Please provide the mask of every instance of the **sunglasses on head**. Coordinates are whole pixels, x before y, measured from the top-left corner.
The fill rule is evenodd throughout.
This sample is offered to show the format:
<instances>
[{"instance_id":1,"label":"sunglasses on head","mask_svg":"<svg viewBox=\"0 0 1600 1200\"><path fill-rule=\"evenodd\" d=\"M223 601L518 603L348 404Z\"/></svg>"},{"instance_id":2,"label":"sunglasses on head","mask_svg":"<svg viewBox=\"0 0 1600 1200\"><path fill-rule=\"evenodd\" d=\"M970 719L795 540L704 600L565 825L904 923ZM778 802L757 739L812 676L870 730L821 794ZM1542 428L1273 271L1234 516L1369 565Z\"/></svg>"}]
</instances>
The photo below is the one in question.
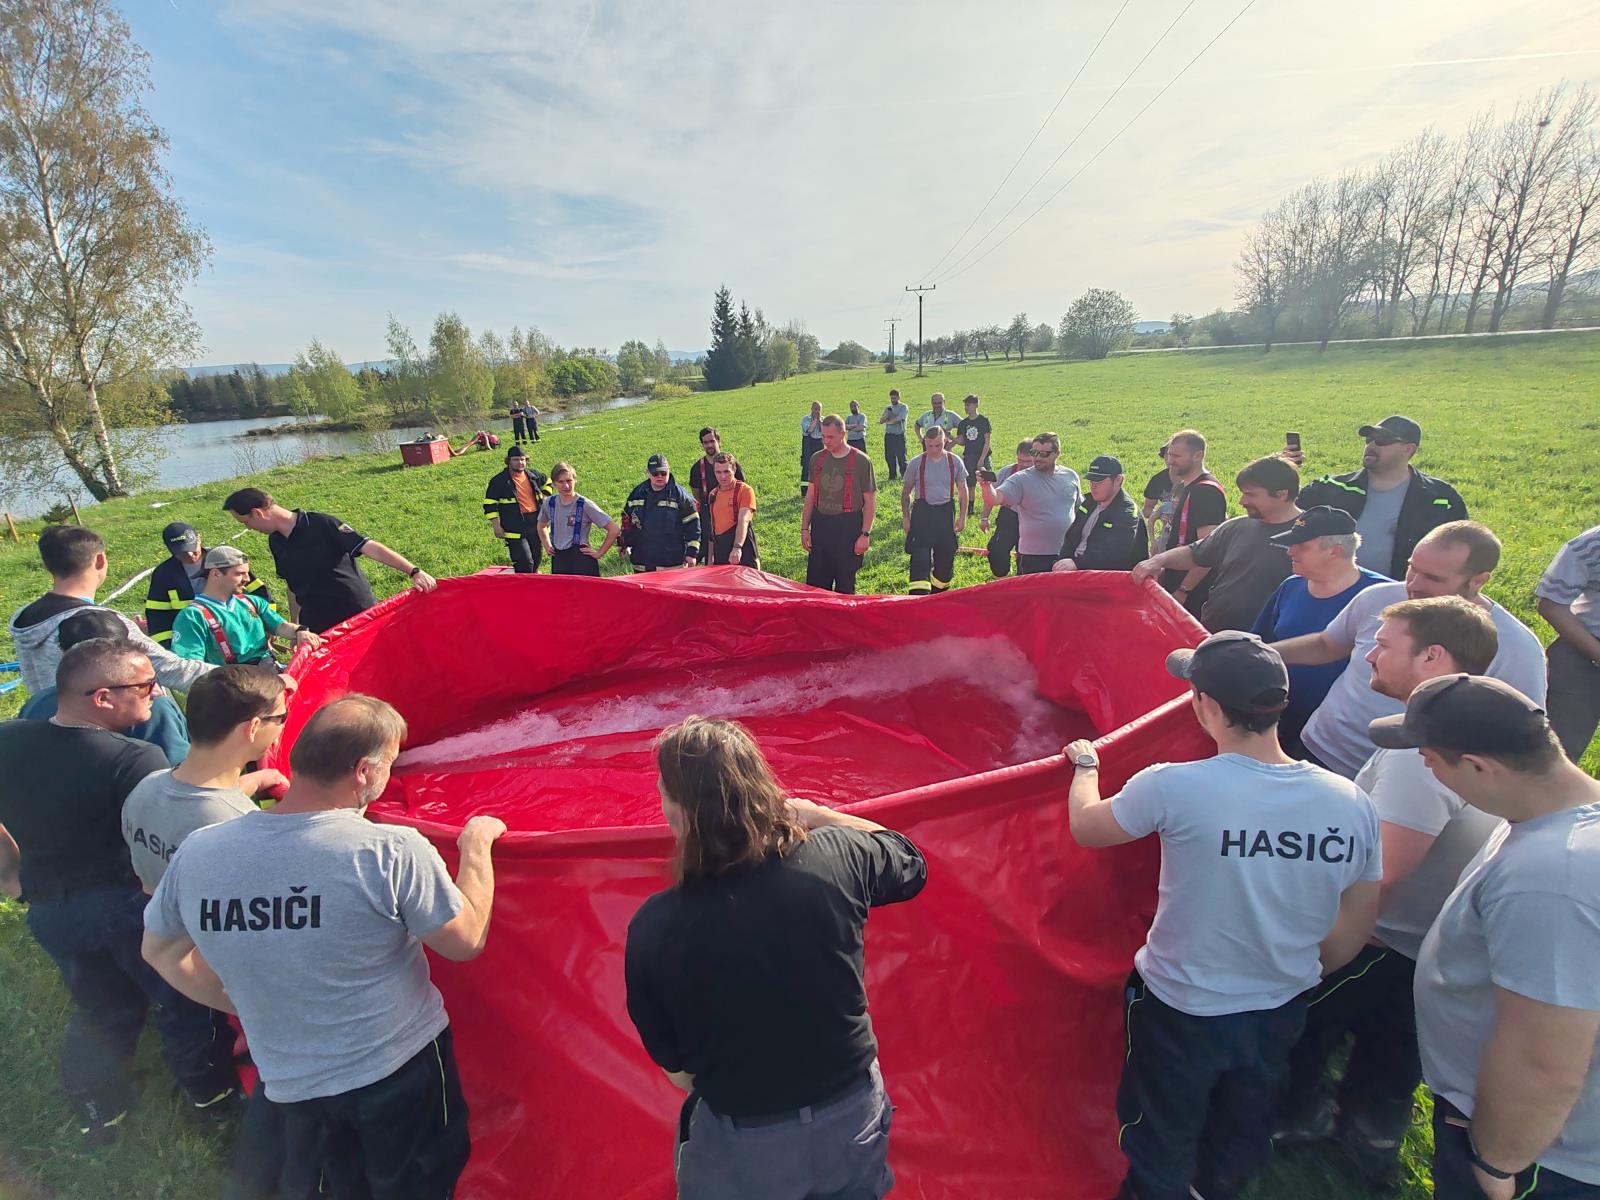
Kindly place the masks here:
<instances>
[{"instance_id":1,"label":"sunglasses on head","mask_svg":"<svg viewBox=\"0 0 1600 1200\"><path fill-rule=\"evenodd\" d=\"M134 683L101 685L84 691L84 696L91 696L102 690L114 691L119 690L132 690L143 696L151 695L158 682L156 677L152 677L145 681Z\"/></svg>"}]
</instances>

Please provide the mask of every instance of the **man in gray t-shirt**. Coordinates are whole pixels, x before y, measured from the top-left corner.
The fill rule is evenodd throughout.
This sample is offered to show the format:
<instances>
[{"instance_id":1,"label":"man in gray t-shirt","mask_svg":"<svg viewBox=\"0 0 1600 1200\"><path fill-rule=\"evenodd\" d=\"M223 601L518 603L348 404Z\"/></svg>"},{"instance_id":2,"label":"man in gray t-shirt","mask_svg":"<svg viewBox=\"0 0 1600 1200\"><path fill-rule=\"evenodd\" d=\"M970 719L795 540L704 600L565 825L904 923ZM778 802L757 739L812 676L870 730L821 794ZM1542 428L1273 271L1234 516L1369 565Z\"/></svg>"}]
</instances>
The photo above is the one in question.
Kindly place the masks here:
<instances>
[{"instance_id":1,"label":"man in gray t-shirt","mask_svg":"<svg viewBox=\"0 0 1600 1200\"><path fill-rule=\"evenodd\" d=\"M1417 749L1378 749L1354 779L1377 808L1384 851L1381 906L1374 938L1346 967L1325 977L1308 998L1307 1028L1291 1059L1291 1074L1274 1140L1283 1144L1313 1143L1336 1135L1364 1177L1379 1185L1395 1176L1403 1137L1411 1122L1415 1089L1422 1078L1412 997L1416 957L1423 939L1466 866L1501 822L1467 803L1433 776ZM1369 662L1372 689L1403 703L1418 686L1433 678L1485 671L1499 649L1494 621L1478 604L1456 596L1401 601L1384 609ZM1332 1055L1348 1038L1352 1039L1337 1094L1325 1074Z\"/></svg>"},{"instance_id":2,"label":"man in gray t-shirt","mask_svg":"<svg viewBox=\"0 0 1600 1200\"><path fill-rule=\"evenodd\" d=\"M913 458L907 466L901 498L902 522L906 548L910 557L908 593L914 595L942 593L951 587L958 539L965 526L969 503L968 472L962 460L947 450L945 429L934 424L923 432L924 451Z\"/></svg>"},{"instance_id":3,"label":"man in gray t-shirt","mask_svg":"<svg viewBox=\"0 0 1600 1200\"><path fill-rule=\"evenodd\" d=\"M1018 515L1018 575L1049 572L1060 558L1063 541L1075 518L1080 495L1079 478L1075 471L1058 465L1060 442L1058 434L1046 431L1033 439L1033 465L1031 470L1018 470L996 488L988 475L980 475L985 506L1004 505Z\"/></svg>"},{"instance_id":4,"label":"man in gray t-shirt","mask_svg":"<svg viewBox=\"0 0 1600 1200\"><path fill-rule=\"evenodd\" d=\"M1547 706L1551 721L1570 758L1580 762L1600 725L1600 526L1595 526L1566 543L1543 573L1535 589L1539 612L1555 630L1558 638L1548 647L1549 694Z\"/></svg>"},{"instance_id":5,"label":"man in gray t-shirt","mask_svg":"<svg viewBox=\"0 0 1600 1200\"><path fill-rule=\"evenodd\" d=\"M1600 978L1600 785L1566 759L1544 713L1529 699L1498 680L1456 675L1430 681L1412 693L1404 714L1373 722L1373 740L1385 748L1420 748L1439 782L1484 812L1508 820L1465 873L1423 942L1416 968L1415 999L1424 1078L1434 1095L1434 1195L1442 1200L1523 1196L1590 1197L1600 1195Z\"/></svg>"},{"instance_id":6,"label":"man in gray t-shirt","mask_svg":"<svg viewBox=\"0 0 1600 1200\"><path fill-rule=\"evenodd\" d=\"M1377 816L1368 797L1347 780L1284 755L1276 736L1277 720L1287 702L1289 676L1279 656L1252 634L1226 631L1168 657L1168 670L1191 683L1195 716L1217 745L1218 756L1204 761L1158 765L1137 773L1116 796L1102 800L1097 756L1090 741L1073 742L1066 754L1076 770L1068 797L1072 836L1083 846L1113 846L1157 833L1162 851L1157 913L1125 989L1127 1050L1116 1104L1129 1171L1120 1194L1137 1196L1236 1195L1267 1159L1271 1118L1290 1052L1305 1022L1304 992L1355 955L1372 931L1382 863Z\"/></svg>"},{"instance_id":7,"label":"man in gray t-shirt","mask_svg":"<svg viewBox=\"0 0 1600 1200\"><path fill-rule=\"evenodd\" d=\"M330 1142L330 1173L387 1179L387 1195L448 1195L471 1150L442 999L430 980L423 945L456 962L474 958L484 946L493 896L492 843L506 828L496 817L475 816L460 833L460 869L453 883L436 849L414 829L368 823L361 811L384 790L406 729L398 713L382 701L352 693L320 709L303 728L290 754L294 782L276 807L191 833L175 853L146 911L145 956L174 987L197 1000L239 1015L269 1101L284 1106L291 1144L300 1136L318 1140L335 1125L348 1135ZM398 1124L389 1119L396 1110L428 1115Z\"/></svg>"}]
</instances>

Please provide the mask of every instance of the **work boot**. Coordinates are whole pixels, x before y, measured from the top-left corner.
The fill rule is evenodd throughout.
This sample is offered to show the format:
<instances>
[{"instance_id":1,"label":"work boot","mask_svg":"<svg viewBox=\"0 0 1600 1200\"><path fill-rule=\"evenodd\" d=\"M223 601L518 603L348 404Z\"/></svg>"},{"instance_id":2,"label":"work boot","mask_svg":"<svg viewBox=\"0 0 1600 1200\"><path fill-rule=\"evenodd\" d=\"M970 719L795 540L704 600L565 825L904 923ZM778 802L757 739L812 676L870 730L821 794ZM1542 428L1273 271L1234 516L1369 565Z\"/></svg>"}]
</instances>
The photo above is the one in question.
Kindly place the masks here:
<instances>
[{"instance_id":1,"label":"work boot","mask_svg":"<svg viewBox=\"0 0 1600 1200\"><path fill-rule=\"evenodd\" d=\"M82 1138L82 1145L87 1149L99 1149L113 1144L118 1138L121 1124L127 1115L128 1108L118 1106L114 1112L107 1110L111 1107L87 1099L79 1104L79 1132Z\"/></svg>"},{"instance_id":2,"label":"work boot","mask_svg":"<svg viewBox=\"0 0 1600 1200\"><path fill-rule=\"evenodd\" d=\"M1376 1129L1358 1116L1348 1116L1339 1122L1338 1142L1360 1178L1378 1194L1398 1194L1401 1174L1399 1156L1401 1137Z\"/></svg>"},{"instance_id":3,"label":"work boot","mask_svg":"<svg viewBox=\"0 0 1600 1200\"><path fill-rule=\"evenodd\" d=\"M1272 1145L1279 1148L1306 1145L1331 1140L1338 1130L1338 1112L1336 1103L1331 1096L1318 1094L1312 1104L1297 1106L1281 1114L1272 1134Z\"/></svg>"}]
</instances>

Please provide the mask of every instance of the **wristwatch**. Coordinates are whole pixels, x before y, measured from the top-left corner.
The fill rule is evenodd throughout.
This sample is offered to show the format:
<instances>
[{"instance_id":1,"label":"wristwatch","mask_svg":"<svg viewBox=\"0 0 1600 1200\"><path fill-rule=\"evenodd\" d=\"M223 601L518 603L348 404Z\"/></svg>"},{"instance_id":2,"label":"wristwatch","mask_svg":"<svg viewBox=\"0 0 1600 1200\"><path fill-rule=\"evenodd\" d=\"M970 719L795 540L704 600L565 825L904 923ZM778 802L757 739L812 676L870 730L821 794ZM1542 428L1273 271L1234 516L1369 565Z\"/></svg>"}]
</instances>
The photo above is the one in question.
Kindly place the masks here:
<instances>
[{"instance_id":1,"label":"wristwatch","mask_svg":"<svg viewBox=\"0 0 1600 1200\"><path fill-rule=\"evenodd\" d=\"M1505 1171L1490 1164L1481 1157L1469 1129L1468 1136L1472 1165L1491 1178L1502 1181L1516 1179L1516 1173Z\"/></svg>"},{"instance_id":2,"label":"wristwatch","mask_svg":"<svg viewBox=\"0 0 1600 1200\"><path fill-rule=\"evenodd\" d=\"M413 566L407 573L409 578L415 578L423 569L419 566Z\"/></svg>"},{"instance_id":3,"label":"wristwatch","mask_svg":"<svg viewBox=\"0 0 1600 1200\"><path fill-rule=\"evenodd\" d=\"M1099 760L1097 756L1091 752L1081 752L1073 757L1074 766L1081 769L1098 768L1099 764Z\"/></svg>"}]
</instances>

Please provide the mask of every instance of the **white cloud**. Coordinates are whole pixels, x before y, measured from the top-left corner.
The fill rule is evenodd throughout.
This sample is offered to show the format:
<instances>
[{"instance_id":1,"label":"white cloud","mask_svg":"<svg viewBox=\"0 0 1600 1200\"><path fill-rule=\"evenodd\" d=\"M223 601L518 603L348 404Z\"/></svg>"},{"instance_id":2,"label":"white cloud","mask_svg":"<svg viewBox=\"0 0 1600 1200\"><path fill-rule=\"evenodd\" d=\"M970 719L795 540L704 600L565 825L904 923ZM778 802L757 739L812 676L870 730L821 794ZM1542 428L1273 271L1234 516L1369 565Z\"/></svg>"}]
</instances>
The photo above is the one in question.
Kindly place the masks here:
<instances>
[{"instance_id":1,"label":"white cloud","mask_svg":"<svg viewBox=\"0 0 1600 1200\"><path fill-rule=\"evenodd\" d=\"M723 282L774 317L803 316L826 342L846 337L875 343L881 318L914 310L901 288L941 255L994 187L1118 6L1110 0L1078 5L1008 2L977 10L959 3L752 5L725 0L527 3L499 0L442 5L426 0L264 0L228 10L228 28L254 52L292 61L313 45L338 58L390 115L346 152L451 188L476 219L389 207L321 183L302 220L331 222L386 280L381 308L359 312L361 285L296 312L344 325L331 338L374 341L388 307L421 324L436 309L455 306L472 325L541 321L561 340L612 345L629 336L659 337L688 349L703 343L711 292ZM1524 0L1352 0L1338 10L1263 0L1144 118L1017 236L929 299L932 329L998 320L1020 309L1052 321L1085 285L1119 287L1150 316L1230 302L1233 260L1248 221L1305 178L1368 162L1430 122L1453 132L1489 103L1503 107L1554 79L1600 80L1600 14ZM1067 141L1178 10L1183 0L1134 4L977 232L982 231ZM1018 220L1095 152L1238 8L1239 0L1203 0L1014 217ZM208 291L197 308L210 333L225 298ZM316 332L254 353L275 358Z\"/></svg>"}]
</instances>

